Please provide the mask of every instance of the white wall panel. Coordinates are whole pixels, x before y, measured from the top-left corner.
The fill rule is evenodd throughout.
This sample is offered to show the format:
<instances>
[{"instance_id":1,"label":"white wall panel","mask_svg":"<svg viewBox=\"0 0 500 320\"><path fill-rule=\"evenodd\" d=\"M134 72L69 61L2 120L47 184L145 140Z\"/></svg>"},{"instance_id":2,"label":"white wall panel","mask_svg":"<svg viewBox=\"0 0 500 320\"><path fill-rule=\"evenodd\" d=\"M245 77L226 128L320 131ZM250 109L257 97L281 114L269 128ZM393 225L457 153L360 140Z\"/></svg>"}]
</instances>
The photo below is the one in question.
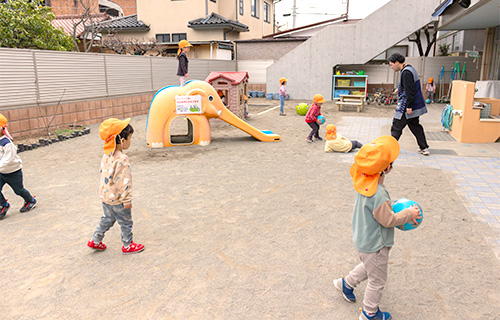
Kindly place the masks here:
<instances>
[{"instance_id":1,"label":"white wall panel","mask_svg":"<svg viewBox=\"0 0 500 320\"><path fill-rule=\"evenodd\" d=\"M36 104L36 87L34 67L32 53L31 51L8 49L2 49L0 52L0 108L3 108L11 106L21 106L27 104Z\"/></svg>"},{"instance_id":2,"label":"white wall panel","mask_svg":"<svg viewBox=\"0 0 500 320\"><path fill-rule=\"evenodd\" d=\"M103 97L106 96L104 64L102 55L92 54L82 54L66 52L50 51L34 51L36 67L36 73L39 85L40 103L52 103L60 101L68 101L82 99Z\"/></svg>"}]
</instances>

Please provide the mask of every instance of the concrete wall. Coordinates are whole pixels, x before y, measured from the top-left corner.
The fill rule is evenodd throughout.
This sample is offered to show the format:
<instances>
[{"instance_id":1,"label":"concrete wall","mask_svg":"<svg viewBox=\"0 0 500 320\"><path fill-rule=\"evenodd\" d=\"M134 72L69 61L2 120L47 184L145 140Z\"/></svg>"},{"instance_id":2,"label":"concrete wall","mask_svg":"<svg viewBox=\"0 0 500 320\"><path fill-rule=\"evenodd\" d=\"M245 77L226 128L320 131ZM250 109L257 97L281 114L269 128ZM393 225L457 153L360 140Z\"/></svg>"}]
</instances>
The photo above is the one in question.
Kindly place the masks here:
<instances>
[{"instance_id":1,"label":"concrete wall","mask_svg":"<svg viewBox=\"0 0 500 320\"><path fill-rule=\"evenodd\" d=\"M277 61L267 69L267 91L272 92L279 78L283 76L289 79L287 90L294 98L303 99L310 99L315 93L319 93L326 97L331 97L333 67L338 64L364 64L430 22L431 14L439 4L440 0L393 0L363 20L353 25L335 25L329 26L321 31Z\"/></svg>"},{"instance_id":2,"label":"concrete wall","mask_svg":"<svg viewBox=\"0 0 500 320\"><path fill-rule=\"evenodd\" d=\"M304 42L304 40L296 41L298 40L265 40L263 41L242 41L236 43L236 58L238 61L245 60L278 60Z\"/></svg>"}]
</instances>

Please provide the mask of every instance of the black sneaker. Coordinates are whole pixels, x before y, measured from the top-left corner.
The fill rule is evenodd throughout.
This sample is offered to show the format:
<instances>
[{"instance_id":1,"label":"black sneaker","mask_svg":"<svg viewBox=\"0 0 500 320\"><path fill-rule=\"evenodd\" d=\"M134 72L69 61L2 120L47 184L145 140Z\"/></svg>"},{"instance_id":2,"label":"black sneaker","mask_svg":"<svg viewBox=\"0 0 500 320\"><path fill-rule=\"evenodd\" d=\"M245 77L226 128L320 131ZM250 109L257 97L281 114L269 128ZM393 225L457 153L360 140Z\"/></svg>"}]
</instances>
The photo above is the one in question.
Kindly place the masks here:
<instances>
[{"instance_id":1,"label":"black sneaker","mask_svg":"<svg viewBox=\"0 0 500 320\"><path fill-rule=\"evenodd\" d=\"M10 207L10 205L7 201L5 206L1 207L0 214L0 220L4 218L6 215L6 214Z\"/></svg>"},{"instance_id":2,"label":"black sneaker","mask_svg":"<svg viewBox=\"0 0 500 320\"><path fill-rule=\"evenodd\" d=\"M318 141L322 141L324 139L320 137L316 137L316 138Z\"/></svg>"},{"instance_id":3,"label":"black sneaker","mask_svg":"<svg viewBox=\"0 0 500 320\"><path fill-rule=\"evenodd\" d=\"M33 197L32 201L28 202L25 202L25 203L21 209L20 207L20 212L26 212L31 210L37 205L37 201L35 197Z\"/></svg>"}]
</instances>

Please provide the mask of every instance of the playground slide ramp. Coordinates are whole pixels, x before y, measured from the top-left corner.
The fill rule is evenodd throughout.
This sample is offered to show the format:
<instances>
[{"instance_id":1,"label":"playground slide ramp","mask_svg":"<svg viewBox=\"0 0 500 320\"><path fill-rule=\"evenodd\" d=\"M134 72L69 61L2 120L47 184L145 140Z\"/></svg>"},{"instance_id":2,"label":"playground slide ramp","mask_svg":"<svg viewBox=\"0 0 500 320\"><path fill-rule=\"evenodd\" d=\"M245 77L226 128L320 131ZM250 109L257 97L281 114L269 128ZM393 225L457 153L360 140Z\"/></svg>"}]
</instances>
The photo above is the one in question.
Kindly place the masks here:
<instances>
[{"instance_id":1,"label":"playground slide ramp","mask_svg":"<svg viewBox=\"0 0 500 320\"><path fill-rule=\"evenodd\" d=\"M257 139L264 142L281 141L280 135L275 134L270 131L265 130L265 131L260 130L256 128L244 121L239 118L230 111L226 109L226 110L221 111L225 113L230 113L231 115L227 114L219 118L226 122L247 133Z\"/></svg>"}]
</instances>

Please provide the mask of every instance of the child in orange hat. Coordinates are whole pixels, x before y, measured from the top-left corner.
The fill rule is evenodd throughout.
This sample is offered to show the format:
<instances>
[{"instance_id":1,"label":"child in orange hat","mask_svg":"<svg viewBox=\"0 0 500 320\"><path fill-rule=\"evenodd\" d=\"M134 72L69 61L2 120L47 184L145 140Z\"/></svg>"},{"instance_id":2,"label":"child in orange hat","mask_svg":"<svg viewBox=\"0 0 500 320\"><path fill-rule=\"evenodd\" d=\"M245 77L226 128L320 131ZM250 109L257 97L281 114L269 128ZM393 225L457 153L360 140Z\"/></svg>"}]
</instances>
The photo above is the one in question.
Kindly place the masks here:
<instances>
[{"instance_id":1,"label":"child in orange hat","mask_svg":"<svg viewBox=\"0 0 500 320\"><path fill-rule=\"evenodd\" d=\"M99 128L99 133L102 140L104 140L104 154L101 162L100 181L100 196L102 203L104 213L92 237L88 242L88 247L101 251L106 249L106 245L101 242L105 234L114 224L116 220L121 227L121 239L123 244L122 251L125 254L142 252L144 249L144 245L132 242L132 229L133 223L131 214L132 204L132 182L131 169L128 157L122 152L130 147L134 129L129 123L131 119L129 118L122 120L111 118L104 121Z\"/></svg>"},{"instance_id":2,"label":"child in orange hat","mask_svg":"<svg viewBox=\"0 0 500 320\"><path fill-rule=\"evenodd\" d=\"M393 213L390 196L383 183L386 175L391 172L393 163L399 155L399 144L393 136L383 136L376 139L369 144L363 145L354 158L354 163L350 169L350 173L356 193L353 216L353 239L361 262L345 277L334 280L334 285L342 294L346 301L354 303L356 299L353 292L357 285L367 279L368 281L365 291L364 300L364 308L359 319L365 320L378 319L392 319L389 313L380 311L379 306L387 278L387 271L389 252L394 243L394 227L421 218L420 210L416 207L411 207L398 213Z\"/></svg>"},{"instance_id":3,"label":"child in orange hat","mask_svg":"<svg viewBox=\"0 0 500 320\"><path fill-rule=\"evenodd\" d=\"M434 83L433 78L429 78L427 84L426 83L427 99L428 99L432 102L430 103L434 103L434 96L436 88L436 84Z\"/></svg>"},{"instance_id":4,"label":"child in orange hat","mask_svg":"<svg viewBox=\"0 0 500 320\"><path fill-rule=\"evenodd\" d=\"M320 141L323 140L319 135L319 129L318 116L321 115L321 108L322 104L326 101L321 94L316 94L313 98L313 103L310 108L307 112L305 117L305 121L312 129L309 135L306 139L307 142L310 143L314 142L313 137Z\"/></svg>"},{"instance_id":5,"label":"child in orange hat","mask_svg":"<svg viewBox=\"0 0 500 320\"><path fill-rule=\"evenodd\" d=\"M346 153L351 151L357 148L361 148L362 144L356 140L350 140L337 132L336 125L331 124L326 127L325 146L325 152L329 153L330 152L337 152Z\"/></svg>"},{"instance_id":6,"label":"child in orange hat","mask_svg":"<svg viewBox=\"0 0 500 320\"><path fill-rule=\"evenodd\" d=\"M10 207L10 205L1 192L4 185L7 184L12 188L15 194L22 197L25 201L24 206L20 208L20 212L26 212L32 210L37 204L36 198L31 195L29 191L24 188L23 184L22 161L17 154L17 148L12 141L12 137L7 130L7 118L0 113L0 209L0 219L3 219L6 215Z\"/></svg>"},{"instance_id":7,"label":"child in orange hat","mask_svg":"<svg viewBox=\"0 0 500 320\"><path fill-rule=\"evenodd\" d=\"M180 87L184 86L186 82L186 78L189 77L188 70L188 65L189 61L187 57L187 53L189 53L190 49L193 46L186 40L181 40L178 44L179 48L177 54L177 58L179 61L177 75L180 79Z\"/></svg>"},{"instance_id":8,"label":"child in orange hat","mask_svg":"<svg viewBox=\"0 0 500 320\"><path fill-rule=\"evenodd\" d=\"M281 77L279 80L280 85L279 90L280 108L280 115L282 116L286 116L286 114L284 112L284 103L285 99L288 95L286 91L286 87L285 87L288 81L285 77Z\"/></svg>"}]
</instances>

